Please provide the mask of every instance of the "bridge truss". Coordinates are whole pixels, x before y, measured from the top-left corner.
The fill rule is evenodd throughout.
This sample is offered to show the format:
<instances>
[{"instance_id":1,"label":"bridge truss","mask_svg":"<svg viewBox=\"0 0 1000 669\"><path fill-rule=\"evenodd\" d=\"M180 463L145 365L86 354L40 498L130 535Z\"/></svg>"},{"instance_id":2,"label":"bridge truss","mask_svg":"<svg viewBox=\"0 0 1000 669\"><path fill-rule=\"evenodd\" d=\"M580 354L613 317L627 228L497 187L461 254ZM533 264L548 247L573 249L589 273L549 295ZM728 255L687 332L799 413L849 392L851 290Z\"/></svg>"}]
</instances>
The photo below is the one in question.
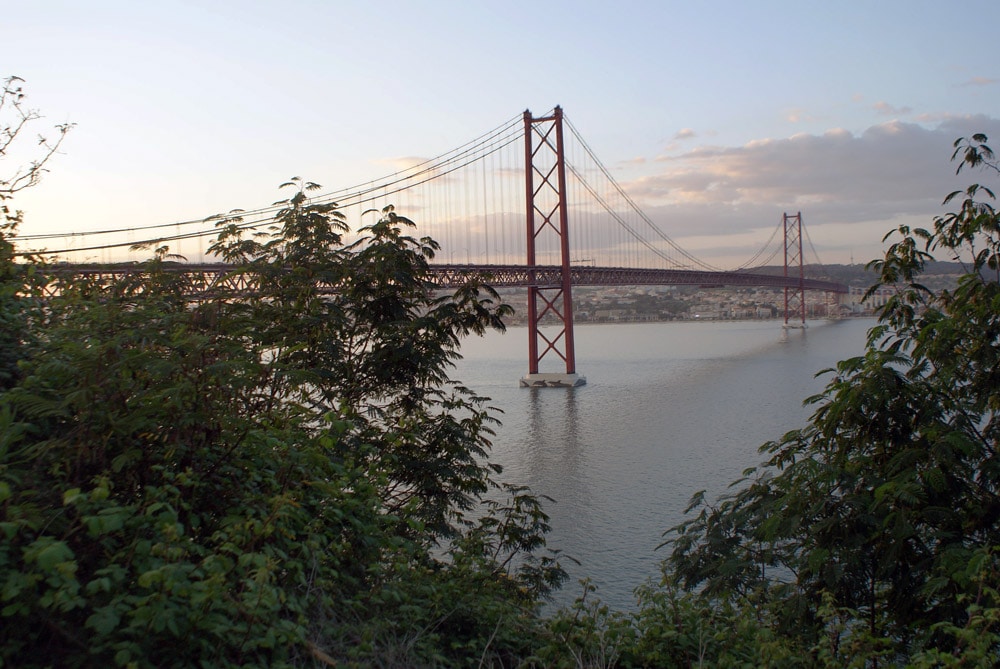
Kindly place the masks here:
<instances>
[{"instance_id":1,"label":"bridge truss","mask_svg":"<svg viewBox=\"0 0 1000 669\"><path fill-rule=\"evenodd\" d=\"M714 272L710 271L571 266L569 270L570 282L576 286L627 286L680 285L708 287L764 287L815 290L836 293L848 293L846 285L833 282L792 276L756 274L747 272ZM564 268L560 266L447 264L429 266L434 288L447 289L459 287L474 280L484 282L496 288L529 288L550 289L562 287ZM204 264L178 263L161 266L162 271L186 275L192 299L209 299L216 295L246 294L256 289L250 276L231 265L219 263ZM47 287L51 295L59 292L59 276L86 276L97 285L110 285L125 276L146 273L143 264L121 264L103 265L87 264L62 264L52 267L51 273L55 280ZM336 292L337 286L330 285L326 289L331 293Z\"/></svg>"}]
</instances>

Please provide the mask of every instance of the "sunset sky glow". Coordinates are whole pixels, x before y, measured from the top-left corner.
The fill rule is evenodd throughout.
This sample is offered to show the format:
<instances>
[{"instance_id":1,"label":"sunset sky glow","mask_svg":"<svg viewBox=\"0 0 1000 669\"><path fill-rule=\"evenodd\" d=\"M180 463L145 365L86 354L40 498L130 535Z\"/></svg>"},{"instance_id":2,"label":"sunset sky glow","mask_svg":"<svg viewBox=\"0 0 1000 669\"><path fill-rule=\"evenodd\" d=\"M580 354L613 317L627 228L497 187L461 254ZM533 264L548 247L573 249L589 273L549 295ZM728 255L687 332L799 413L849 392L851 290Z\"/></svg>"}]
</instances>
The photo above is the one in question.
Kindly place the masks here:
<instances>
[{"instance_id":1,"label":"sunset sky glow","mask_svg":"<svg viewBox=\"0 0 1000 669\"><path fill-rule=\"evenodd\" d=\"M949 159L953 140L977 132L1000 138L1000 74L993 32L1000 23L1000 4L994 0L842 2L620 2L515 0L507 2L307 1L38 1L12 4L4 9L0 75L23 77L30 106L45 114L35 133L60 122L76 124L40 186L17 195L15 206L25 212L22 234L87 231L194 219L235 208L256 209L277 199L276 186L296 174L334 189L381 176L400 158L439 155L493 128L527 108L540 113L558 104L626 191L668 234L694 255L720 265L763 242L784 211L801 211L824 262L865 262L879 255L884 234L899 224L926 225L941 209L943 196L979 175L956 177Z\"/></svg>"}]
</instances>

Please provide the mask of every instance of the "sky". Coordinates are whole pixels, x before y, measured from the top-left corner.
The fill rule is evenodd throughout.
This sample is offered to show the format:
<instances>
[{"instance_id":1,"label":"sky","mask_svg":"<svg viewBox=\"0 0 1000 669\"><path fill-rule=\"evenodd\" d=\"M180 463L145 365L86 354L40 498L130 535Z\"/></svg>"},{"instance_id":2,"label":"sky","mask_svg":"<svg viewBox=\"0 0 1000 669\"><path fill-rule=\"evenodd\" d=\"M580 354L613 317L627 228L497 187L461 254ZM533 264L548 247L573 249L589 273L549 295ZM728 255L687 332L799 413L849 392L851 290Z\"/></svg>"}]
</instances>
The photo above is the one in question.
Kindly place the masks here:
<instances>
[{"instance_id":1,"label":"sky","mask_svg":"<svg viewBox=\"0 0 1000 669\"><path fill-rule=\"evenodd\" d=\"M267 206L281 196L276 187L295 174L334 190L385 175L400 157L434 157L487 132L526 109L541 114L557 104L631 197L681 246L711 264L726 266L750 255L786 213L801 211L810 239L824 263L867 262L883 253L883 235L900 224L929 226L947 192L990 175L953 174L952 141L976 133L1000 135L1000 63L994 46L1000 6L995 0L776 1L438 1L368 0L35 1L8 4L0 15L0 77L21 76L29 105L45 116L32 129L35 135L58 123L75 123L40 185L19 193L13 204L25 213L21 234L92 231L196 219L218 212ZM9 175L18 158L0 157L1 174Z\"/></svg>"}]
</instances>

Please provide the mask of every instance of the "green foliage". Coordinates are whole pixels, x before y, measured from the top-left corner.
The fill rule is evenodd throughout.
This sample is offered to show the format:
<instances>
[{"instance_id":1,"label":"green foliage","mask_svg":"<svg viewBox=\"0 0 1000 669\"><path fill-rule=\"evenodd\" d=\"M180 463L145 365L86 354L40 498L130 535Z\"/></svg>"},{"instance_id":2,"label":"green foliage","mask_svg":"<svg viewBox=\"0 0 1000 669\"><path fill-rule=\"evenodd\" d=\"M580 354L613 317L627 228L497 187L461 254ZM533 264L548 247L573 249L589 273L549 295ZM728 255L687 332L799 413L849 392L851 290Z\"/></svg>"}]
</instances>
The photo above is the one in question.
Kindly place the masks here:
<instances>
[{"instance_id":1,"label":"green foliage","mask_svg":"<svg viewBox=\"0 0 1000 669\"><path fill-rule=\"evenodd\" d=\"M12 208L11 203L15 193L38 184L48 164L73 124L55 125L58 134L55 142L38 135L34 146L26 152L33 157L29 163L12 165L0 164L0 392L10 388L20 376L16 364L23 357L30 301L35 285L29 269L14 263L15 250L12 240L23 217L22 212ZM13 154L18 156L25 155L24 145L28 143L27 133L33 124L41 118L40 114L26 106L21 77L10 76L3 80L0 90L0 159L7 159Z\"/></svg>"},{"instance_id":2,"label":"green foliage","mask_svg":"<svg viewBox=\"0 0 1000 669\"><path fill-rule=\"evenodd\" d=\"M10 239L16 231L16 222L0 222L0 392L12 387L18 378L17 362L23 355L23 339L27 328L24 310L24 300L19 294L25 284L20 275L20 270L13 261L14 246Z\"/></svg>"},{"instance_id":3,"label":"green foliage","mask_svg":"<svg viewBox=\"0 0 1000 669\"><path fill-rule=\"evenodd\" d=\"M585 578L581 583L583 591L568 609L557 611L550 620L548 626L549 642L538 650L537 658L541 666L554 667L610 667L619 666L623 650L635 642L635 632L628 615L612 610L596 597L596 587Z\"/></svg>"},{"instance_id":4,"label":"green foliage","mask_svg":"<svg viewBox=\"0 0 1000 669\"><path fill-rule=\"evenodd\" d=\"M427 265L438 247L430 238L415 239L402 233L413 224L387 207L376 222L361 229L361 238L348 246L341 245L344 222L332 205L306 205L305 183L291 199L281 202L277 225L265 241L245 238L240 218L224 220L214 251L230 262L240 262L238 271L254 292L238 305L238 324L227 329L244 332L272 357L272 367L310 393L302 400L332 408L340 419L353 426L334 444L334 457L354 457L385 478L384 498L401 521L417 520L436 533L449 534L459 511L470 509L475 498L487 490L486 479L493 468L484 461L495 418L483 408L485 400L446 378L463 336L503 327L502 318L512 312L490 287L469 283L451 295L436 298Z\"/></svg>"},{"instance_id":5,"label":"green foliage","mask_svg":"<svg viewBox=\"0 0 1000 669\"><path fill-rule=\"evenodd\" d=\"M520 666L544 640L544 629L538 616L540 601L566 576L552 555L539 558L533 552L542 547L542 534L548 530L547 518L541 512L538 500L519 487L506 485L502 499L486 503L481 518L450 545L446 561L395 563L396 572L363 600L363 616L351 630L356 636L355 646L346 653L347 657L377 662L382 666L484 666L507 667Z\"/></svg>"},{"instance_id":6,"label":"green foliage","mask_svg":"<svg viewBox=\"0 0 1000 669\"><path fill-rule=\"evenodd\" d=\"M796 639L776 633L767 612L748 606L737 606L732 601L682 591L676 587L668 573L659 584L648 584L637 589L638 610L630 613L614 611L596 597L596 588L587 580L582 581L584 591L569 608L557 611L549 618L546 639L531 660L544 667L654 667L663 668L712 667L739 668L762 667L815 667L809 648L801 646Z\"/></svg>"},{"instance_id":7,"label":"green foliage","mask_svg":"<svg viewBox=\"0 0 1000 669\"><path fill-rule=\"evenodd\" d=\"M913 659L912 666L918 669L934 667L996 667L1000 639L1000 608L996 604L1000 599L1000 560L995 549L981 549L976 551L964 572L955 575L967 585L967 592L959 596L959 601L965 606L968 615L963 626L946 621L936 624L934 631L949 640L946 646L951 652L937 647L922 649Z\"/></svg>"},{"instance_id":8,"label":"green foliage","mask_svg":"<svg viewBox=\"0 0 1000 669\"><path fill-rule=\"evenodd\" d=\"M732 485L733 491L712 505L699 496L692 500L694 516L672 529L670 571L675 582L713 599L763 612L773 630L808 650L814 661L827 666L869 666L917 657L919 666L935 666L933 662L996 663L1000 647L995 624L999 602L994 587L984 587L984 557L1000 544L1000 420L1000 223L988 188L976 184L945 199L961 201L957 212L937 218L931 230L900 227L883 260L872 263L882 285L896 289L870 334L865 355L839 363L823 394L808 400L817 407L809 425L761 448L769 460ZM934 251L965 262L967 271L953 291L932 292L918 283L921 270ZM960 165L998 171L984 136L955 142Z\"/></svg>"},{"instance_id":9,"label":"green foliage","mask_svg":"<svg viewBox=\"0 0 1000 669\"><path fill-rule=\"evenodd\" d=\"M16 379L0 400L0 666L294 666L340 662L387 666L467 666L472 658L486 666L511 666L528 653L539 632L538 606L565 575L552 554L543 554L547 517L527 490L499 485L487 456L495 417L485 400L447 378L462 336L501 327L509 310L488 287L471 285L443 297L432 291L427 264L437 245L402 233L411 223L387 208L356 242L344 244L344 220L333 205L310 203L305 195L314 185L295 180L270 229L251 236L236 216L222 220L215 250L232 264L243 288L219 289L208 299L193 302L191 280L172 265L166 248L157 249L142 270L107 285L89 277L51 276L43 265L29 267L50 279L54 294L23 321L28 329ZM8 274L19 295L29 288L27 271Z\"/></svg>"}]
</instances>

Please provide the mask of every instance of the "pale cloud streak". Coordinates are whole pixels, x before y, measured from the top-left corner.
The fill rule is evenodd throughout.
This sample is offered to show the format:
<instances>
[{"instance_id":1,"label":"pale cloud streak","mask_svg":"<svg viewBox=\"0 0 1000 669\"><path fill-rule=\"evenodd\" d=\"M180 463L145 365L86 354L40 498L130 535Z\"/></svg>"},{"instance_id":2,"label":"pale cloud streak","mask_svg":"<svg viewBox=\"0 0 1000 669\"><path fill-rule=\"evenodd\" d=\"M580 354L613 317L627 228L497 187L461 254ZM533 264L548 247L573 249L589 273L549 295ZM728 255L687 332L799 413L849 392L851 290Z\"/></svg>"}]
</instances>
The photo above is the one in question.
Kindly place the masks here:
<instances>
[{"instance_id":1,"label":"pale cloud streak","mask_svg":"<svg viewBox=\"0 0 1000 669\"><path fill-rule=\"evenodd\" d=\"M805 109L799 108L794 108L789 110L785 114L785 120L790 123L795 124L813 122L819 119L815 115L808 113Z\"/></svg>"},{"instance_id":2,"label":"pale cloud streak","mask_svg":"<svg viewBox=\"0 0 1000 669\"><path fill-rule=\"evenodd\" d=\"M873 107L877 114L881 115L898 116L905 116L911 114L913 110L909 107L898 107L891 105L884 101L878 101Z\"/></svg>"},{"instance_id":3,"label":"pale cloud streak","mask_svg":"<svg viewBox=\"0 0 1000 669\"><path fill-rule=\"evenodd\" d=\"M988 86L1000 83L1000 80L986 77L976 76L960 85L965 86Z\"/></svg>"},{"instance_id":4,"label":"pale cloud streak","mask_svg":"<svg viewBox=\"0 0 1000 669\"><path fill-rule=\"evenodd\" d=\"M394 171L401 171L411 169L430 160L426 157L412 156L401 156L381 159L374 161L376 163Z\"/></svg>"}]
</instances>

